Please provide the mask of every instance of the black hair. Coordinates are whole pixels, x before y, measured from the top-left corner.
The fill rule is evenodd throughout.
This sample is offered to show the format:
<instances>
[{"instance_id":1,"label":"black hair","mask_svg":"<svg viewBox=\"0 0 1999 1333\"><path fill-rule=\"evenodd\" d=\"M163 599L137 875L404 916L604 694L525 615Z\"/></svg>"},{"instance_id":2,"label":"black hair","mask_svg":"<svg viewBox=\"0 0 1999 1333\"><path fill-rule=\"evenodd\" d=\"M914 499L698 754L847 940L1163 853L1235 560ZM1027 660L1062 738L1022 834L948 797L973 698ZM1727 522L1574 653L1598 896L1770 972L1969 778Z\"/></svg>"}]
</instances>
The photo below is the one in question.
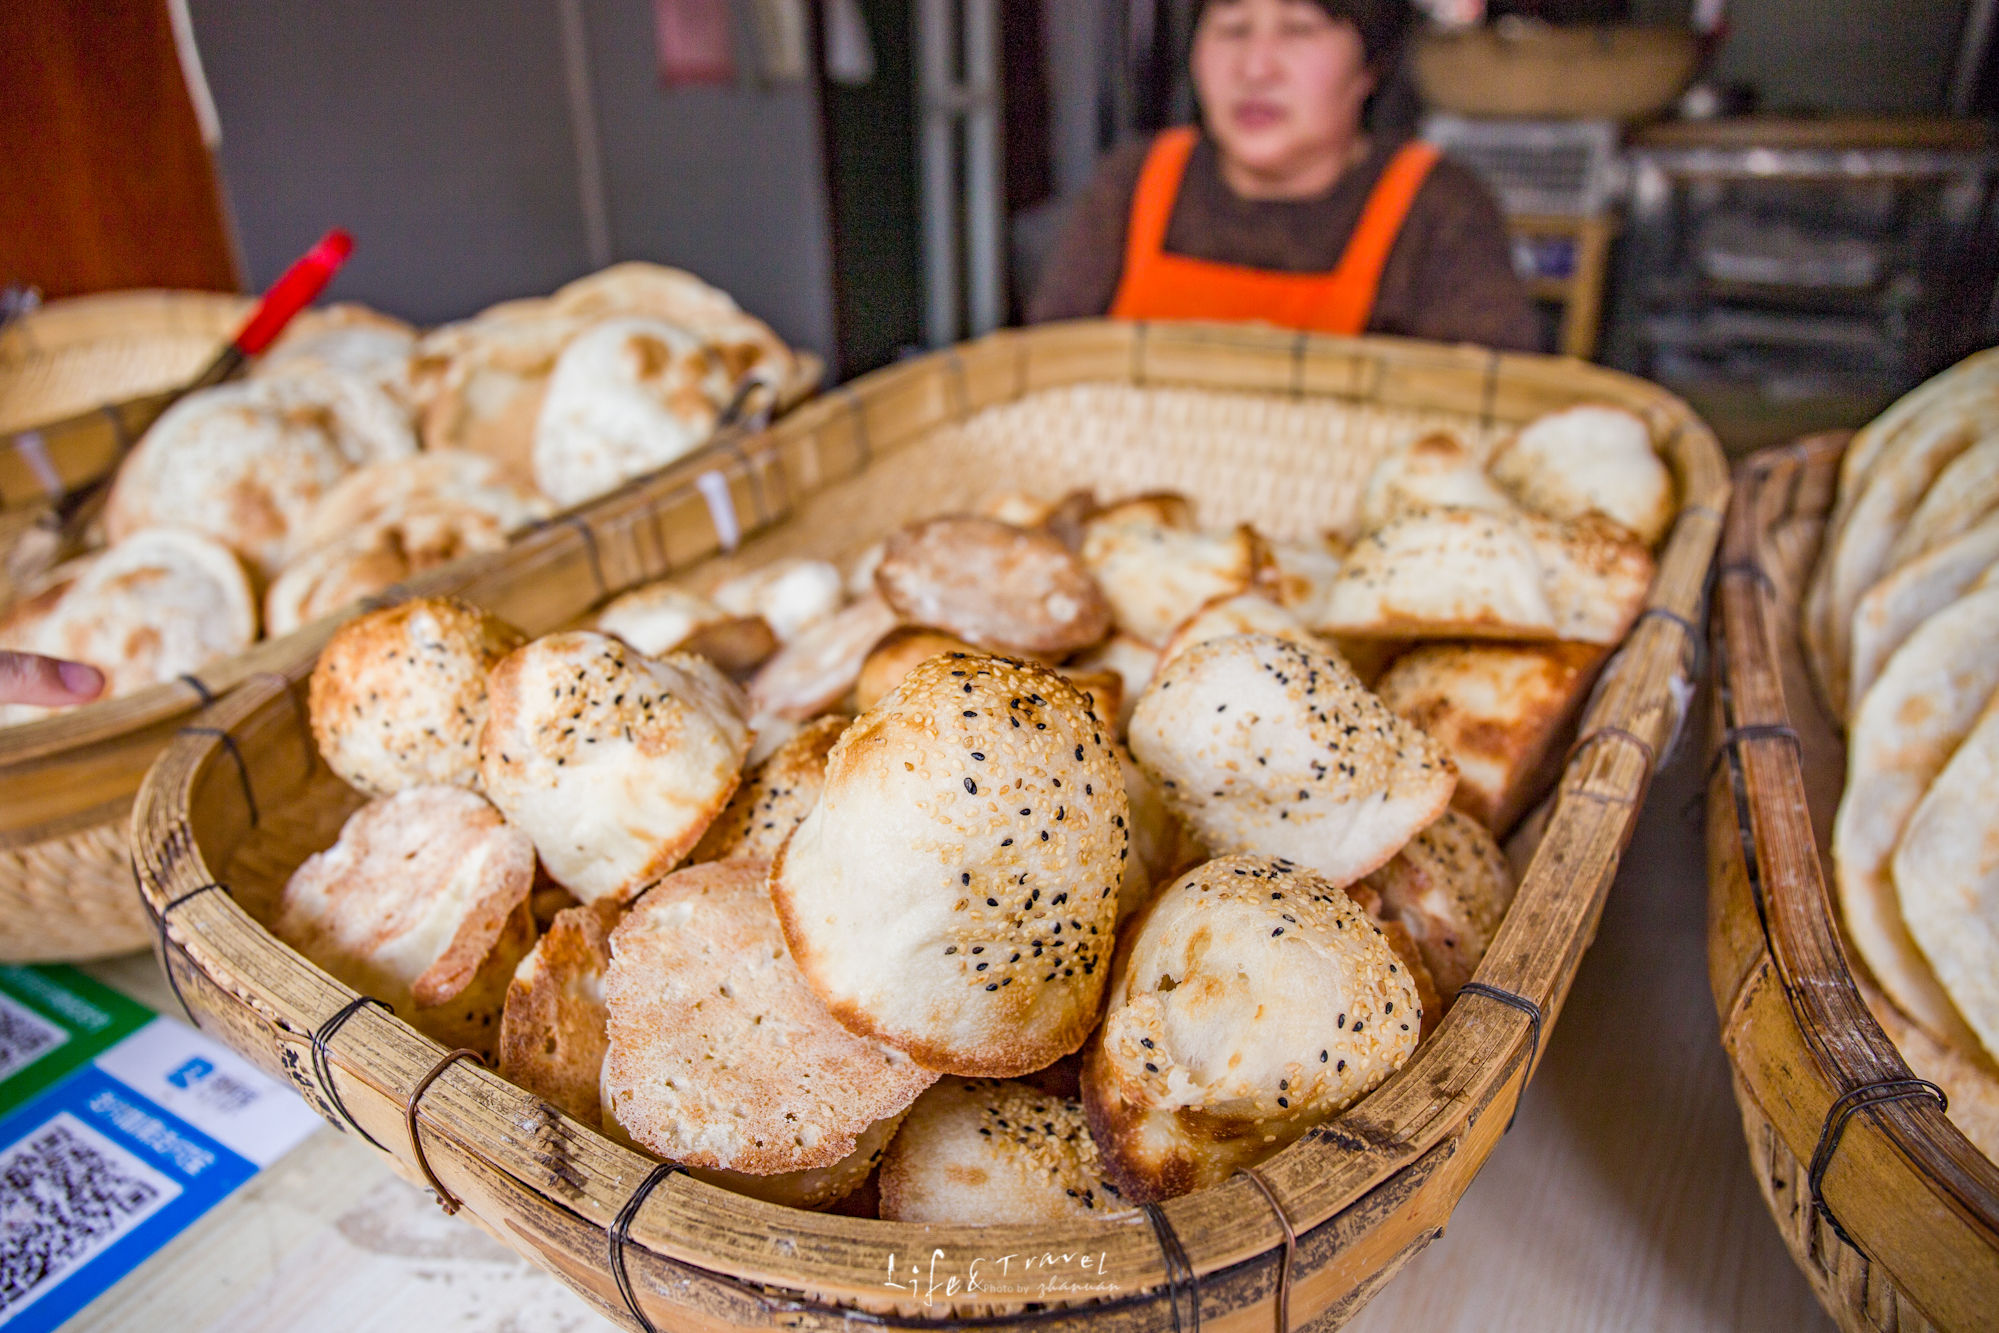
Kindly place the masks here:
<instances>
[{"instance_id":1,"label":"black hair","mask_svg":"<svg viewBox=\"0 0 1999 1333\"><path fill-rule=\"evenodd\" d=\"M1416 22L1416 13L1411 0L1304 0L1316 5L1332 19L1351 23L1361 36L1366 64L1380 77L1387 77L1399 63L1403 48ZM1214 3L1227 4L1237 0L1200 0L1195 13L1196 23Z\"/></svg>"}]
</instances>

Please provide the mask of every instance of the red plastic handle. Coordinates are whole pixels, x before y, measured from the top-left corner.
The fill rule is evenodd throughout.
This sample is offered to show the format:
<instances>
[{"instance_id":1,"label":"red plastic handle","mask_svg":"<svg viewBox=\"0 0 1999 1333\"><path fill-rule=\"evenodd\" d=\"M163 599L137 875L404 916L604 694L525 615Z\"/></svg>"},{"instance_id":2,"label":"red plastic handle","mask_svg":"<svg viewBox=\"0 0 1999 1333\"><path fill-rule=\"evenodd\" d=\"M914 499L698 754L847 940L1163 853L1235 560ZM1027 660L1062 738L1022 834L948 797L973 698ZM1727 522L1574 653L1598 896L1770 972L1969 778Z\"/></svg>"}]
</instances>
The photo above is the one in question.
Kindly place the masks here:
<instances>
[{"instance_id":1,"label":"red plastic handle","mask_svg":"<svg viewBox=\"0 0 1999 1333\"><path fill-rule=\"evenodd\" d=\"M270 345L293 317L317 297L352 252L354 240L344 229L333 228L272 285L234 340L234 346L247 355L257 355Z\"/></svg>"}]
</instances>

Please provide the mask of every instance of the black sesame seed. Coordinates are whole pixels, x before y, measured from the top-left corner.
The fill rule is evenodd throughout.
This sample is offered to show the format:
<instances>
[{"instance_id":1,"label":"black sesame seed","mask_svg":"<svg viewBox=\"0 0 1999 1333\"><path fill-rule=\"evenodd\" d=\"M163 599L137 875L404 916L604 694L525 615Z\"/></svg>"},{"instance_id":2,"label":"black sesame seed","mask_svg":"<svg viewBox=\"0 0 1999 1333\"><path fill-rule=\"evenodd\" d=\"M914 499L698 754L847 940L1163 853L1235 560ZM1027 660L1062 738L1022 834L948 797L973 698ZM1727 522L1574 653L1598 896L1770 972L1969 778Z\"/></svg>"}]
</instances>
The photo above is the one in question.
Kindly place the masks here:
<instances>
[{"instance_id":1,"label":"black sesame seed","mask_svg":"<svg viewBox=\"0 0 1999 1333\"><path fill-rule=\"evenodd\" d=\"M985 758L984 752L972 751L970 757L975 761L983 762Z\"/></svg>"},{"instance_id":2,"label":"black sesame seed","mask_svg":"<svg viewBox=\"0 0 1999 1333\"><path fill-rule=\"evenodd\" d=\"M978 789L975 780L970 777L963 778L963 784L966 790L970 794L976 794Z\"/></svg>"}]
</instances>

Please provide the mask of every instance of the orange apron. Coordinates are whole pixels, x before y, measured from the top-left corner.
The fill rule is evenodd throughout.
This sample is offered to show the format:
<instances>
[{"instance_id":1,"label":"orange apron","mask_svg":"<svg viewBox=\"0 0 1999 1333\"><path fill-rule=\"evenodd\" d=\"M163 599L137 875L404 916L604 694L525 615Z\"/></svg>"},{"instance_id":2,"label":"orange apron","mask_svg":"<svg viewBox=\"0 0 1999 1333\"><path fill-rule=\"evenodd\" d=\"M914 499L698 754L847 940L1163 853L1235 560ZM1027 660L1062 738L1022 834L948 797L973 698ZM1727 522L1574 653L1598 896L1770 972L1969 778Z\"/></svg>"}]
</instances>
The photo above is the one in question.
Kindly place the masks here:
<instances>
[{"instance_id":1,"label":"orange apron","mask_svg":"<svg viewBox=\"0 0 1999 1333\"><path fill-rule=\"evenodd\" d=\"M1260 321L1311 332L1354 335L1367 329L1388 257L1420 189L1440 154L1433 145L1408 142L1397 151L1374 187L1337 267L1326 273L1291 273L1196 259L1167 253L1163 245L1186 166L1199 136L1196 130L1183 127L1160 133L1150 149L1133 196L1123 271L1109 314L1122 319Z\"/></svg>"}]
</instances>

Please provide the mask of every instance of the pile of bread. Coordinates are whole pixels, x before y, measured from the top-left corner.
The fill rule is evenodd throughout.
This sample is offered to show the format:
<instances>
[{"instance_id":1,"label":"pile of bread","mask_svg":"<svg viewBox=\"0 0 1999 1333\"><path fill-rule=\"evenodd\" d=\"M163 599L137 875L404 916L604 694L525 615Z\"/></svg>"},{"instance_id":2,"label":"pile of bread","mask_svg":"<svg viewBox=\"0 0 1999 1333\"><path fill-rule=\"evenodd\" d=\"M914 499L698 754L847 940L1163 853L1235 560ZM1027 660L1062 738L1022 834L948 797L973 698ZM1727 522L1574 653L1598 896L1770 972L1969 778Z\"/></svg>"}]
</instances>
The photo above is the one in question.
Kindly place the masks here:
<instances>
[{"instance_id":1,"label":"pile of bread","mask_svg":"<svg viewBox=\"0 0 1999 1333\"><path fill-rule=\"evenodd\" d=\"M731 405L760 385L778 397L799 389L801 359L725 294L680 270L631 262L583 278L546 297L513 301L427 333L358 306L305 313L245 378L188 395L164 413L120 465L102 516L103 547L42 574L12 608L0 608L0 646L86 660L106 671L111 697L169 680L333 612L450 559L500 549L519 529L677 459L708 440ZM0 724L34 719L46 710L0 707Z\"/></svg>"},{"instance_id":2,"label":"pile of bread","mask_svg":"<svg viewBox=\"0 0 1999 1333\"><path fill-rule=\"evenodd\" d=\"M1803 610L1806 656L1832 714L1847 730L1847 776L1831 839L1837 895L1847 936L1879 991L1862 982L1871 1006L1916 1073L1946 1088L1950 1115L1987 1156L1999 1161L1999 838L1992 812L1999 801L1999 352L1985 352L1923 385L1855 435L1843 458L1835 503Z\"/></svg>"},{"instance_id":3,"label":"pile of bread","mask_svg":"<svg viewBox=\"0 0 1999 1333\"><path fill-rule=\"evenodd\" d=\"M586 1124L732 1189L795 1206L870 1210L889 1220L994 1223L1105 1215L1221 1182L1353 1104L1403 1064L1473 973L1513 898L1513 873L1498 843L1534 801L1600 663L1639 613L1673 485L1635 416L1589 407L1522 429L1486 468L1456 439L1420 438L1382 462L1369 483L1364 533L1307 542L1268 541L1251 528L1201 529L1184 497L1003 496L984 513L944 515L902 527L842 570L816 560L782 560L698 594L659 584L614 599L584 628L532 639L480 609L447 600L412 601L353 620L329 642L310 681L311 726L329 768L370 800L290 879L270 925L285 942L444 1043L490 1053L505 1076Z\"/></svg>"}]
</instances>

